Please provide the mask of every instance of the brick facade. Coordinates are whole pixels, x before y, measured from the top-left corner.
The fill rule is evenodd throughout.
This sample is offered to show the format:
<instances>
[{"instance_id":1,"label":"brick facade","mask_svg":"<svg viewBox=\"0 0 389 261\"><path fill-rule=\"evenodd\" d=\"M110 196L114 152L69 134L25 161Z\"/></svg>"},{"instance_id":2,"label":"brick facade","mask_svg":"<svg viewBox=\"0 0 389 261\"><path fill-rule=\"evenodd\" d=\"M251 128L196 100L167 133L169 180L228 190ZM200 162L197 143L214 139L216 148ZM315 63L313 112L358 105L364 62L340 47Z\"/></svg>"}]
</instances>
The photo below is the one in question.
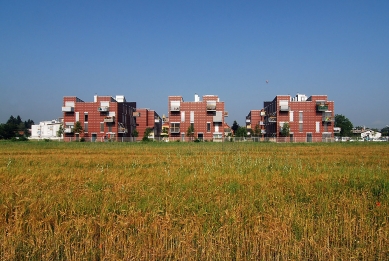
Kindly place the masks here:
<instances>
[{"instance_id":1,"label":"brick facade","mask_svg":"<svg viewBox=\"0 0 389 261\"><path fill-rule=\"evenodd\" d=\"M291 141L324 141L333 139L334 135L334 102L327 99L327 95L313 95L308 98L305 95L299 94L292 98L288 95L277 95L272 102L264 102L264 110L266 114L264 118L266 137L281 137L281 131L284 123L288 123L290 128L290 133L289 137Z\"/></svg>"},{"instance_id":2,"label":"brick facade","mask_svg":"<svg viewBox=\"0 0 389 261\"><path fill-rule=\"evenodd\" d=\"M94 95L94 102L86 102L74 96L65 96L63 99L63 107L62 107L64 127L64 140L68 141L80 138L84 138L91 141L97 141L116 140L122 138L129 138L136 126L136 120L133 113L136 111L136 102L126 102L124 96L116 96L116 98L109 96L100 96ZM83 129L81 134L74 133L74 127L76 122L80 122Z\"/></svg>"},{"instance_id":3,"label":"brick facade","mask_svg":"<svg viewBox=\"0 0 389 261\"><path fill-rule=\"evenodd\" d=\"M138 132L138 136L137 140L141 140L142 139L147 128L148 128L152 129L151 138L156 138L160 137L162 129L162 120L160 116L153 110L145 109L147 108L143 108L141 109L137 109L137 112L139 112L139 116L137 117L136 128Z\"/></svg>"},{"instance_id":4,"label":"brick facade","mask_svg":"<svg viewBox=\"0 0 389 261\"><path fill-rule=\"evenodd\" d=\"M178 140L187 141L191 139L222 141L224 137L224 117L228 115L225 111L224 102L219 101L218 95L204 95L202 102L196 93L195 97L195 101L185 102L181 96L168 96L169 128L169 140ZM192 123L194 130L193 137L188 137L187 132Z\"/></svg>"}]
</instances>

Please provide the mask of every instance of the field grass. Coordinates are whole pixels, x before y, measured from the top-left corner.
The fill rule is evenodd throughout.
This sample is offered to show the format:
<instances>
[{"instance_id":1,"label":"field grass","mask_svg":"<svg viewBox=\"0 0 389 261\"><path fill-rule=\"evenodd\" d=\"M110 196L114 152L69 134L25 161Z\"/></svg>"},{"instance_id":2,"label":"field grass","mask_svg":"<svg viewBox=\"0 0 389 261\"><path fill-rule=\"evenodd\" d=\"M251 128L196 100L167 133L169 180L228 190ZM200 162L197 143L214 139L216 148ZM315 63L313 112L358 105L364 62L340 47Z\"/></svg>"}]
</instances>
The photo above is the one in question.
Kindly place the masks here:
<instances>
[{"instance_id":1,"label":"field grass","mask_svg":"<svg viewBox=\"0 0 389 261\"><path fill-rule=\"evenodd\" d=\"M232 143L74 143L49 142L0 142L0 260L389 260L389 143L318 143L312 144Z\"/></svg>"}]
</instances>

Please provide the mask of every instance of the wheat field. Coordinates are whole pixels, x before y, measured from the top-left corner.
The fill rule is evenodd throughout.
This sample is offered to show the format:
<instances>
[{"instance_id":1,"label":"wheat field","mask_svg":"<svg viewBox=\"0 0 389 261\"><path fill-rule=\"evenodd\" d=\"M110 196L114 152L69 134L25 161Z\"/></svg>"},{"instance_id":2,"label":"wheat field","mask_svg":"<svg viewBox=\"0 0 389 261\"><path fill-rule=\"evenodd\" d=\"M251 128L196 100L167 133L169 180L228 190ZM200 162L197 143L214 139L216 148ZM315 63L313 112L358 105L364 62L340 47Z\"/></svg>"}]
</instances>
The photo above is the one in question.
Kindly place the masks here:
<instances>
[{"instance_id":1,"label":"wheat field","mask_svg":"<svg viewBox=\"0 0 389 261\"><path fill-rule=\"evenodd\" d=\"M179 143L118 143L0 142L0 260L389 260L389 145L385 143L305 143L291 144L259 143Z\"/></svg>"}]
</instances>

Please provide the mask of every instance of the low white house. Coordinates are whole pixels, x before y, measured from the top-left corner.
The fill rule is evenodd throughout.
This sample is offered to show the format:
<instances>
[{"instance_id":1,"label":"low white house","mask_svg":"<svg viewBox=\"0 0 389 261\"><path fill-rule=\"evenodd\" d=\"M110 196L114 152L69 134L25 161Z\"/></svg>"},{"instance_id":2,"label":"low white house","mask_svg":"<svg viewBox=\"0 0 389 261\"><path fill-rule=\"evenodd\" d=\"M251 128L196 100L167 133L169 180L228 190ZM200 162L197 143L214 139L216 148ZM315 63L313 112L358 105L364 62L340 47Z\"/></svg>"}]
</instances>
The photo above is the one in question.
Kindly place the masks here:
<instances>
[{"instance_id":1,"label":"low white house","mask_svg":"<svg viewBox=\"0 0 389 261\"><path fill-rule=\"evenodd\" d=\"M61 121L57 120L54 120L50 121L43 121L38 124L40 125L32 125L31 128L31 134L30 139L57 139L62 138L62 134L60 138L59 136L58 138L57 133L62 123Z\"/></svg>"},{"instance_id":2,"label":"low white house","mask_svg":"<svg viewBox=\"0 0 389 261\"><path fill-rule=\"evenodd\" d=\"M364 139L369 140L373 140L381 138L381 134L380 132L376 132L371 130L368 130L361 133L361 138Z\"/></svg>"}]
</instances>

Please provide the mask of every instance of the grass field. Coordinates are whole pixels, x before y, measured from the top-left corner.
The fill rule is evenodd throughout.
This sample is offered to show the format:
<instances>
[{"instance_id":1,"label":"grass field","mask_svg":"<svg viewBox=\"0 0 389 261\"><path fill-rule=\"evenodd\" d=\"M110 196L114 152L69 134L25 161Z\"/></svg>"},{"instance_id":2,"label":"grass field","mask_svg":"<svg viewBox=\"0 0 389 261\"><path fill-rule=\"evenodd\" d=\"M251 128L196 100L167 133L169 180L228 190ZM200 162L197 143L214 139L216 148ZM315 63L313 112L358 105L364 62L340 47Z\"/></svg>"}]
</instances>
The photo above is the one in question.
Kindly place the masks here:
<instances>
[{"instance_id":1,"label":"grass field","mask_svg":"<svg viewBox=\"0 0 389 261\"><path fill-rule=\"evenodd\" d=\"M325 143L305 144L241 143L73 143L48 142L0 142L0 260L389 260L389 143Z\"/></svg>"}]
</instances>

